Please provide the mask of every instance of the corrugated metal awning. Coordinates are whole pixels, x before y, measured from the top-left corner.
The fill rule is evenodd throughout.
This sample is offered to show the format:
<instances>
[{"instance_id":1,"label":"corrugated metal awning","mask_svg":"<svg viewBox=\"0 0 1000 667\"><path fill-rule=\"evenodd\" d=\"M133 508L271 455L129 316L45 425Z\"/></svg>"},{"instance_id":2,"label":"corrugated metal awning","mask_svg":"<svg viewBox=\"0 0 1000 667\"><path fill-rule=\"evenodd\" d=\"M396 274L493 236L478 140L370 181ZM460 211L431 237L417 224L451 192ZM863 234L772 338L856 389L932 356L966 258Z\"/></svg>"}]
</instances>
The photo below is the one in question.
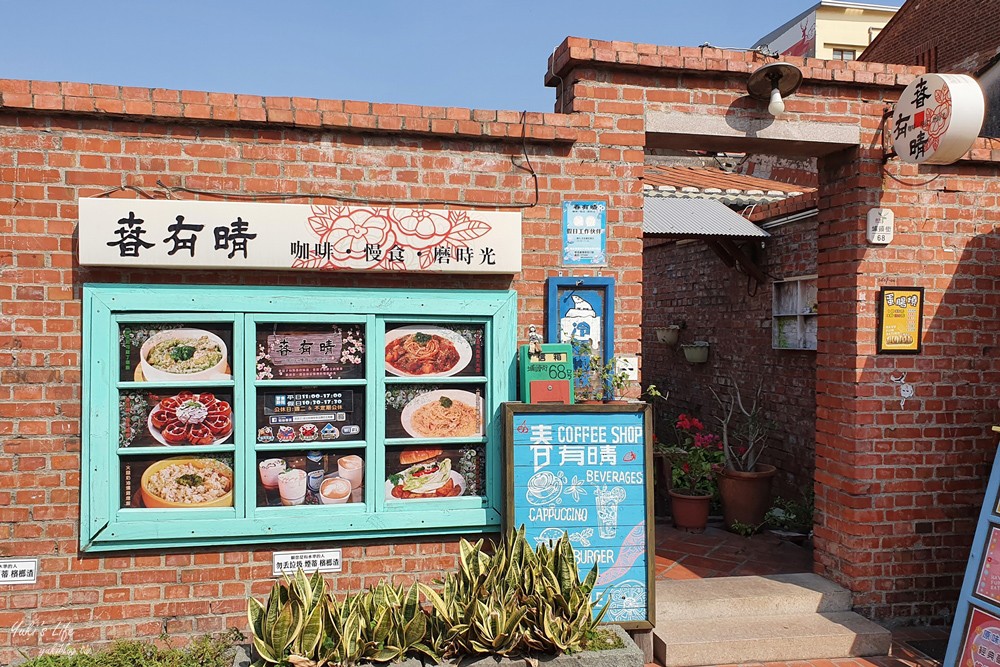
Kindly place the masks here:
<instances>
[{"instance_id":1,"label":"corrugated metal awning","mask_svg":"<svg viewBox=\"0 0 1000 667\"><path fill-rule=\"evenodd\" d=\"M730 238L761 238L770 236L765 230L735 212L719 201L707 199L691 199L652 197L644 197L643 233L651 235L665 235L695 238L725 237Z\"/></svg>"}]
</instances>

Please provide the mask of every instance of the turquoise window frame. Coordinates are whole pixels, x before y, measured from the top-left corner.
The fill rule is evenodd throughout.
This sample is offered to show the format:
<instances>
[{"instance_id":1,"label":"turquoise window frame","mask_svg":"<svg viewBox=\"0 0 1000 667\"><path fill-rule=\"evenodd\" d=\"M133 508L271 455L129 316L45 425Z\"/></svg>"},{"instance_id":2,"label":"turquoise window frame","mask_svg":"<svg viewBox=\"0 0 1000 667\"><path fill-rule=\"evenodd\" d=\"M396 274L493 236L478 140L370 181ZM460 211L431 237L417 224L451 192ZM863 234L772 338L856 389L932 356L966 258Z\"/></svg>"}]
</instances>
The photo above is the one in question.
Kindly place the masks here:
<instances>
[{"instance_id":1,"label":"turquoise window frame","mask_svg":"<svg viewBox=\"0 0 1000 667\"><path fill-rule=\"evenodd\" d=\"M501 405L515 398L517 292L511 291L307 288L257 286L85 284L83 290L83 358L81 512L80 550L90 552L245 544L266 544L499 531L503 515ZM234 445L214 447L212 452L234 452L234 507L218 509L120 509L118 429L119 390L137 387L155 388L163 384L122 382L119 376L119 322L233 323L232 381L204 383L232 389L235 403ZM387 381L380 349L384 349L385 325L401 323L482 323L485 328L485 376L434 379L435 384L482 382L486 389L486 496L422 501L385 501L382 474L385 462L384 398ZM360 505L255 508L256 452L270 449L256 443L255 410L243 406L255 406L257 388L302 385L365 385L365 439L350 446L366 450L365 503ZM364 380L255 380L256 327L256 323L363 323L367 330ZM171 455L199 451L198 447L171 447ZM129 454L162 453L163 448L130 449ZM420 379L388 378L391 383L405 383Z\"/></svg>"}]
</instances>

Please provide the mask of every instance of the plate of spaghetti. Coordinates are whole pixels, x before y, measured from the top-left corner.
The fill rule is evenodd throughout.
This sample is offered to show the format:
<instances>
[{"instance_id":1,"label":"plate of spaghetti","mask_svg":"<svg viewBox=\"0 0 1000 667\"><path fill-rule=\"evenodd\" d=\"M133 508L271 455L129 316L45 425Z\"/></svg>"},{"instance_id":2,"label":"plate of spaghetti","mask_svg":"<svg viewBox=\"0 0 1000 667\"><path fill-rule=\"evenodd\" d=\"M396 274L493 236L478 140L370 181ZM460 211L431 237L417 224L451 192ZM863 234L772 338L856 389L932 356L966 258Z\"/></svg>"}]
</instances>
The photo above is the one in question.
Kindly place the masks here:
<instances>
[{"instance_id":1,"label":"plate of spaghetti","mask_svg":"<svg viewBox=\"0 0 1000 667\"><path fill-rule=\"evenodd\" d=\"M483 411L482 398L471 392L455 389L429 391L416 397L404 406L401 415L401 423L405 431L415 438L477 437L482 435Z\"/></svg>"},{"instance_id":2,"label":"plate of spaghetti","mask_svg":"<svg viewBox=\"0 0 1000 667\"><path fill-rule=\"evenodd\" d=\"M472 357L472 348L469 342L455 331L443 327L411 325L394 329L386 332L385 358L387 372L400 376L447 377L459 372L467 366Z\"/></svg>"}]
</instances>

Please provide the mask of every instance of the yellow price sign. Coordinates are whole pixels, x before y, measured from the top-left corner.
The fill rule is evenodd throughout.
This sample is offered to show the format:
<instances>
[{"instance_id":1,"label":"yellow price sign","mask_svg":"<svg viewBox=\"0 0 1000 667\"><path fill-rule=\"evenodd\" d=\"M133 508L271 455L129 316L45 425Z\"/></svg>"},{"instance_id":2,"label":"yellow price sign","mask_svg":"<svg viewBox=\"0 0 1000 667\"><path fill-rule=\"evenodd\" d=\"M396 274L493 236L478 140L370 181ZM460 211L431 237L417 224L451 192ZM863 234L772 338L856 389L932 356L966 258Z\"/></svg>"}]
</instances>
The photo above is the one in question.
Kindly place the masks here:
<instances>
[{"instance_id":1,"label":"yellow price sign","mask_svg":"<svg viewBox=\"0 0 1000 667\"><path fill-rule=\"evenodd\" d=\"M882 287L879 294L877 353L906 353L915 354L920 352L924 295L924 287Z\"/></svg>"}]
</instances>

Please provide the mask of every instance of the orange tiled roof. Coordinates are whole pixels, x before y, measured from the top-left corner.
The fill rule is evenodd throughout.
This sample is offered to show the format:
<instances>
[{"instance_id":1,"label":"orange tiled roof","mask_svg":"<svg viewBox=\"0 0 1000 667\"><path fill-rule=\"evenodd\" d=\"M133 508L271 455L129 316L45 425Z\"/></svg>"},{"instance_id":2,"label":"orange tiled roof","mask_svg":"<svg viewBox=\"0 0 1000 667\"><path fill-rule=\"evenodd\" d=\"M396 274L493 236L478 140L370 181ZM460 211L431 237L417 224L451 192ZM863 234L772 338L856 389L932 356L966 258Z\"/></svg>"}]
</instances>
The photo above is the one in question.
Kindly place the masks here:
<instances>
[{"instance_id":1,"label":"orange tiled roof","mask_svg":"<svg viewBox=\"0 0 1000 667\"><path fill-rule=\"evenodd\" d=\"M644 194L648 196L707 198L718 199L728 204L742 204L767 203L806 193L815 192L813 188L727 172L720 169L679 166L645 165L643 183Z\"/></svg>"}]
</instances>

